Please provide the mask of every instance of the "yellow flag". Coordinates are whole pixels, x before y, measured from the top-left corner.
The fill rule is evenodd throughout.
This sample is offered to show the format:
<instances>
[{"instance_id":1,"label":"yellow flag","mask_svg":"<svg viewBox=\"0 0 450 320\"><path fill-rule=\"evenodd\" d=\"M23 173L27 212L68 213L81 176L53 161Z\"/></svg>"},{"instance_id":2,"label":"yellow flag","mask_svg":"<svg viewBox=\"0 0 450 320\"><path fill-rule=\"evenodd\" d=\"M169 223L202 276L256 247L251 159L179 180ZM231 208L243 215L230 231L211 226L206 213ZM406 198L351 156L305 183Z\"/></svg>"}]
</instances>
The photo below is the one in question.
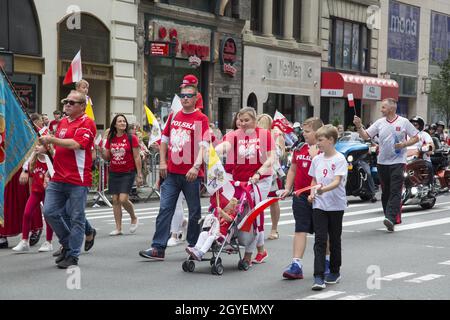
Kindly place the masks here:
<instances>
[{"instance_id":1,"label":"yellow flag","mask_svg":"<svg viewBox=\"0 0 450 320\"><path fill-rule=\"evenodd\" d=\"M148 122L150 125L154 125L154 122L158 123L157 122L156 117L154 115L149 108L149 107L144 104L144 107Z\"/></svg>"},{"instance_id":2,"label":"yellow flag","mask_svg":"<svg viewBox=\"0 0 450 320\"><path fill-rule=\"evenodd\" d=\"M85 112L88 117L94 121L95 121L95 118L92 105L92 101L89 96L88 98L87 96L87 104Z\"/></svg>"},{"instance_id":3,"label":"yellow flag","mask_svg":"<svg viewBox=\"0 0 450 320\"><path fill-rule=\"evenodd\" d=\"M209 193L211 195L229 183L227 176L221 161L216 152L212 144L210 142L208 162L207 181L207 190Z\"/></svg>"},{"instance_id":4,"label":"yellow flag","mask_svg":"<svg viewBox=\"0 0 450 320\"><path fill-rule=\"evenodd\" d=\"M148 122L152 127L152 128L149 140L149 146L155 142L156 142L161 139L162 134L160 126L156 118L149 108L144 103L144 107Z\"/></svg>"}]
</instances>

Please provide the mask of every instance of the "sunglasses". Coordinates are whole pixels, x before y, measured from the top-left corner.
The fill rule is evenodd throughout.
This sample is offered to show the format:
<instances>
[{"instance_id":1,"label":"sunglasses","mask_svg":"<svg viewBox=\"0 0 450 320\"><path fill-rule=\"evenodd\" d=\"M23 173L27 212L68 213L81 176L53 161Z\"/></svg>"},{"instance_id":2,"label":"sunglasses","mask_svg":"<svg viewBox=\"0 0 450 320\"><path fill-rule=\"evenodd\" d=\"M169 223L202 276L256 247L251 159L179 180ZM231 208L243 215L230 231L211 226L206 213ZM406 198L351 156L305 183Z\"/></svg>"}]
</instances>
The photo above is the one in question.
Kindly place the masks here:
<instances>
[{"instance_id":1,"label":"sunglasses","mask_svg":"<svg viewBox=\"0 0 450 320\"><path fill-rule=\"evenodd\" d=\"M195 95L196 97L196 94L190 93L180 93L179 96L181 99L186 98L190 99L194 97Z\"/></svg>"},{"instance_id":2,"label":"sunglasses","mask_svg":"<svg viewBox=\"0 0 450 320\"><path fill-rule=\"evenodd\" d=\"M68 104L72 106L76 104L77 103L83 103L80 101L76 101L67 99L63 99L62 101L61 99L61 103L64 105Z\"/></svg>"}]
</instances>

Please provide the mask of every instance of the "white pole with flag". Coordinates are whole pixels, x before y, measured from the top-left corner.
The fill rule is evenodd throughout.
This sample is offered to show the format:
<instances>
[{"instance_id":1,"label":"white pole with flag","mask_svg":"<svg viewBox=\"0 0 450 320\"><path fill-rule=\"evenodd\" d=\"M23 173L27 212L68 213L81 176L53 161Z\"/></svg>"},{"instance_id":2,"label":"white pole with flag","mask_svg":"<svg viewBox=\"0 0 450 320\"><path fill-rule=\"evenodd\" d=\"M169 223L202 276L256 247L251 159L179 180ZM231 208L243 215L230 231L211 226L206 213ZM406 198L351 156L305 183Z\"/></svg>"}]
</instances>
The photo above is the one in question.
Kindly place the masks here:
<instances>
[{"instance_id":1,"label":"white pole with flag","mask_svg":"<svg viewBox=\"0 0 450 320\"><path fill-rule=\"evenodd\" d=\"M207 192L211 195L223 188L222 195L226 197L229 201L233 197L234 193L234 188L227 176L224 168L211 142L210 145L208 155L207 185Z\"/></svg>"}]
</instances>

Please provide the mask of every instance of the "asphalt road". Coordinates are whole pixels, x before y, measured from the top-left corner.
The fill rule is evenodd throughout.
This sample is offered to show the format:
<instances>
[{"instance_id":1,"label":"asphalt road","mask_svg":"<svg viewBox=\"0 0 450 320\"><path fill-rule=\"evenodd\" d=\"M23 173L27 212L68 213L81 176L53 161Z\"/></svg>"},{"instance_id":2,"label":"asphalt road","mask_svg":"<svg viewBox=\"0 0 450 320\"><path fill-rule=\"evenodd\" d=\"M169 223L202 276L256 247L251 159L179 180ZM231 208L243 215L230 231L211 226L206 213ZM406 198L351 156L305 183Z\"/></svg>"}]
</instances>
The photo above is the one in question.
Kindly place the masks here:
<instances>
[{"instance_id":1,"label":"asphalt road","mask_svg":"<svg viewBox=\"0 0 450 320\"><path fill-rule=\"evenodd\" d=\"M269 256L266 263L255 265L248 271L239 271L237 267L238 257L234 255L223 255L224 274L220 276L211 275L209 262L197 263L194 273L183 272L181 266L186 256L183 245L167 249L165 261L149 261L140 257L138 251L149 247L160 202L155 201L136 205L141 224L136 234L128 234L130 218L124 213L124 235L115 237L107 235L114 227L112 210L105 207L97 208L87 208L87 217L98 233L93 249L81 255L78 270L74 274L57 268L50 253L38 253L39 244L32 248L31 254L15 254L11 249L20 241L19 237L9 238L10 248L0 250L0 300L19 299L102 299L201 300L205 299L222 300L232 299L269 300L324 300L445 299L450 299L450 196L440 196L434 209L424 210L417 206L405 207L403 217L403 222L394 233L387 233L382 223L383 217L380 201L373 204L352 198L345 214L342 241L343 250L342 281L336 285L330 285L321 292L311 291L313 267L313 238L309 237L304 262L305 280L284 280L281 273L291 260L294 223L290 199L281 202L280 239L265 241ZM270 212L266 211L266 237L270 228ZM201 200L205 210L208 198ZM55 239L53 243L55 250L58 245Z\"/></svg>"}]
</instances>

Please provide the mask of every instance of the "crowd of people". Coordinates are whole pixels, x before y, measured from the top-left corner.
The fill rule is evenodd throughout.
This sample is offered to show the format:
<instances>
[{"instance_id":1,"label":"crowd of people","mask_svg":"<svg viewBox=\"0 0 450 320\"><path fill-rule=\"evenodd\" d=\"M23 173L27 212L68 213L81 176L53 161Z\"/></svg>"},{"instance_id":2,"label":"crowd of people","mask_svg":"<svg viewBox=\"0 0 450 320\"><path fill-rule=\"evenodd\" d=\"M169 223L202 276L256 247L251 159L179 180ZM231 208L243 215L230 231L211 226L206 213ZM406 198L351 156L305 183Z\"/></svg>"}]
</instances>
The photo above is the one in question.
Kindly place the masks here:
<instances>
[{"instance_id":1,"label":"crowd of people","mask_svg":"<svg viewBox=\"0 0 450 320\"><path fill-rule=\"evenodd\" d=\"M201 185L205 178L205 165L211 143L223 162L226 175L236 186L251 185L253 189L251 202L255 206L269 197L285 198L292 195L292 209L295 222L292 259L282 276L287 279L303 279L303 261L308 234L314 234L314 277L313 290L321 290L340 281L342 220L347 204L346 191L347 159L334 148L343 131L343 126L324 125L321 119L314 117L293 125L295 132L302 135L304 143L293 151L292 163L286 176L280 165L287 152L284 132L268 114L257 114L254 108L244 107L234 117L232 129L224 136L202 111L203 104L196 76L188 75L184 79L179 92L182 108L179 112L171 113L163 124L162 139L149 148L160 154L159 171L160 207L150 248L139 251L140 256L147 259L164 260L166 248L186 242L186 251L192 259L202 260L214 241L226 234L227 228L236 215L236 207L245 189L237 187L231 201L215 193L210 200L216 211L201 225ZM46 240L38 251L53 251L52 241L53 233L57 236L60 246L54 254L57 266L64 269L78 264L83 239L85 252L93 247L97 232L86 219L85 208L89 188L92 184L92 167L96 156L109 162L108 191L112 198L115 227L108 235L115 236L123 235L122 208L131 216L130 233L135 233L139 225L139 220L129 196L134 186L141 187L145 180L145 166L149 150L144 144L139 126L135 124L130 125L125 115L117 114L104 134L104 141L97 145L94 141L97 135L96 124L85 114L89 84L84 80L62 101L63 111L54 111L54 120L50 122L41 115L33 114L31 118L41 134L33 154L23 167L18 179L28 198L21 217L22 240L11 250L17 252L29 252L33 237L42 231L42 211L46 224ZM367 140L376 138L379 144L378 167L381 183L384 224L390 233L401 221L401 188L407 147L429 145L432 153L433 135L442 141L447 141L444 123L426 126L420 116L409 120L396 114L396 102L392 99L384 99L381 106L382 117L367 128L363 126L360 117L354 116L354 126L360 137ZM265 262L270 255L265 245L264 212L255 219L252 239L245 247L244 259L248 266ZM278 225L281 210L277 202L270 206L271 227L267 240L277 240L280 236ZM14 234L2 234L0 247L8 247L6 237ZM187 202L188 216L184 217L183 201Z\"/></svg>"}]
</instances>

